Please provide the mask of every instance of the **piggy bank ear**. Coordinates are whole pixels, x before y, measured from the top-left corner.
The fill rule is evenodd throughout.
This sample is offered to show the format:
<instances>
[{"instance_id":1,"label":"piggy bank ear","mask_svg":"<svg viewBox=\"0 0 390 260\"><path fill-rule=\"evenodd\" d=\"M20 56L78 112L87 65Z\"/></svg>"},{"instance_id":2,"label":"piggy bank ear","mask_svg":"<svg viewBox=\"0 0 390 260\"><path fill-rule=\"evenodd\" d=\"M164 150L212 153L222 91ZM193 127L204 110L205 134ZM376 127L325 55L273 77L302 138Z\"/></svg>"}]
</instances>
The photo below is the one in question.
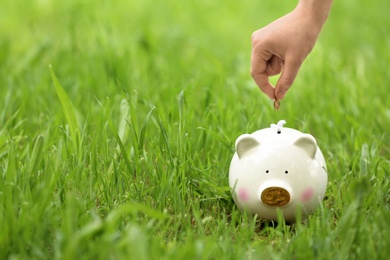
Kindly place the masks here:
<instances>
[{"instance_id":1,"label":"piggy bank ear","mask_svg":"<svg viewBox=\"0 0 390 260\"><path fill-rule=\"evenodd\" d=\"M314 158L315 155L317 151L317 145L316 141L313 136L312 136L308 134L305 134L300 137L293 143L294 145L299 147L305 151L310 157L310 158Z\"/></svg>"},{"instance_id":2,"label":"piggy bank ear","mask_svg":"<svg viewBox=\"0 0 390 260\"><path fill-rule=\"evenodd\" d=\"M240 136L239 136L235 144L237 154L239 158L241 158L248 152L256 147L260 145L260 143L254 138L249 134L244 134Z\"/></svg>"}]
</instances>

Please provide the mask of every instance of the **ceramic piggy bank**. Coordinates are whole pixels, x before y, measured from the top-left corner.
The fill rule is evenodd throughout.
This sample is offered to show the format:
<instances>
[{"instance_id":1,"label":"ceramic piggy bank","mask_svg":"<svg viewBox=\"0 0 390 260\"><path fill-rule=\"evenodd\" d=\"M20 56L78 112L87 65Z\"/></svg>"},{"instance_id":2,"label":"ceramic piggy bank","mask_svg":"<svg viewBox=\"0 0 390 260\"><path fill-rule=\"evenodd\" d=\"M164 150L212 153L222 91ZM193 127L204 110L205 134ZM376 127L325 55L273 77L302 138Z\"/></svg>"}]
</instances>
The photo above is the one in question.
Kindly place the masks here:
<instances>
[{"instance_id":1,"label":"ceramic piggy bank","mask_svg":"<svg viewBox=\"0 0 390 260\"><path fill-rule=\"evenodd\" d=\"M324 158L313 136L290 128L284 128L285 121L283 120L276 125L257 131L252 134L244 134L238 137L235 145L236 151L231 162L229 173L229 184L232 190L234 201L238 207L264 219L277 220L278 211L280 210L286 222L294 222L299 206L303 218L314 211L323 199L327 185L327 172Z\"/></svg>"}]
</instances>

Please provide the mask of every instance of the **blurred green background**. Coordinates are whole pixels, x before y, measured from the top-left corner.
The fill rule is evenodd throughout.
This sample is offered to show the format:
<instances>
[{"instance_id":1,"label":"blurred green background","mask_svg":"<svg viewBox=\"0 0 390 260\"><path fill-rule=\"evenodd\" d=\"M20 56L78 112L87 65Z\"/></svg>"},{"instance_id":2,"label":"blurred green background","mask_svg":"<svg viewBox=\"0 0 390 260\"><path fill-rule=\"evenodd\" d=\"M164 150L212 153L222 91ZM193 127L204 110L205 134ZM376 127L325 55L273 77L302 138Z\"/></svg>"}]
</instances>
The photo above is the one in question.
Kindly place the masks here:
<instances>
[{"instance_id":1,"label":"blurred green background","mask_svg":"<svg viewBox=\"0 0 390 260\"><path fill-rule=\"evenodd\" d=\"M239 106L245 109L250 118L258 118L254 130L280 118L295 117L295 120L310 117L323 116L324 112L322 105L327 107L327 119L347 117L357 125L366 122L357 118L362 117L375 125L378 132L384 132L383 123L389 123L386 68L390 57L387 51L389 45L388 10L368 1L353 3L335 3L333 9L315 48L304 64L288 98L282 105L285 109L275 114L270 108L269 101L256 88L249 76L250 36L253 31L265 25L294 8L295 2L255 1L212 3L205 1L190 1L179 3L168 1L86 1L53 2L49 1L22 1L3 2L1 10L1 60L3 85L8 86L1 91L3 97L9 90L17 100L23 100L27 93L34 98L35 107L46 108L55 94L50 88L50 78L47 67L50 63L76 106L83 114L93 108L94 98L117 97L118 85L125 87L130 93L135 90L143 100L155 104L164 100L164 107L175 101L175 96L184 88L195 104L189 105L196 111L204 110L212 102L224 107ZM332 128L318 122L316 126L335 131L336 127ZM262 114L271 114L266 120L260 120ZM341 105L334 109L334 101ZM28 110L37 113L43 110ZM231 115L233 121L240 120Z\"/></svg>"}]
</instances>

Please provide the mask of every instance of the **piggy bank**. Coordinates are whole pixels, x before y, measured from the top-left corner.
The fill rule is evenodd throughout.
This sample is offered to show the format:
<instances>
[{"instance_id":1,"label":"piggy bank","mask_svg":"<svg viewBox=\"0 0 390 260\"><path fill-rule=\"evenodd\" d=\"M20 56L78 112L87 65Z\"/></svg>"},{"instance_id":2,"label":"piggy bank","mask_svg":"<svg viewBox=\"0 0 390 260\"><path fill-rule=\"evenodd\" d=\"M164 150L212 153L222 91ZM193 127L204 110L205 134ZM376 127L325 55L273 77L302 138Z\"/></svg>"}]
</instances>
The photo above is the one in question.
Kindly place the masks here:
<instances>
[{"instance_id":1,"label":"piggy bank","mask_svg":"<svg viewBox=\"0 0 390 260\"><path fill-rule=\"evenodd\" d=\"M281 212L286 222L294 222L299 209L304 219L315 210L324 198L327 185L327 171L324 157L313 136L290 128L283 127L286 121L282 120L276 125L272 124L270 128L261 129L251 134L244 134L238 137L235 144L236 151L231 162L229 172L229 185L232 189L233 199L238 207L267 220L277 220L278 211Z\"/></svg>"}]
</instances>

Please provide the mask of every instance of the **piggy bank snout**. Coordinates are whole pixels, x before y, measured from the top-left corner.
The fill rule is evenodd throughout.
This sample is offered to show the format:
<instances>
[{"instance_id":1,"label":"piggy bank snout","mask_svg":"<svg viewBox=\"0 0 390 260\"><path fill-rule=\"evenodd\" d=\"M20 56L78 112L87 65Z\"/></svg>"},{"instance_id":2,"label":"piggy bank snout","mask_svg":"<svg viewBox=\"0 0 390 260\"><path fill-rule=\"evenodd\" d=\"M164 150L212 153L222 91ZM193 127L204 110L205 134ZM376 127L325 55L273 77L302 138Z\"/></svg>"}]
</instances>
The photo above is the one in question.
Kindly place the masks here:
<instances>
[{"instance_id":1,"label":"piggy bank snout","mask_svg":"<svg viewBox=\"0 0 390 260\"><path fill-rule=\"evenodd\" d=\"M268 206L275 207L280 207L285 205L289 203L291 199L291 194L285 189L281 187L271 186L273 187L268 187L264 189L261 193L260 198L262 202L263 203Z\"/></svg>"}]
</instances>

